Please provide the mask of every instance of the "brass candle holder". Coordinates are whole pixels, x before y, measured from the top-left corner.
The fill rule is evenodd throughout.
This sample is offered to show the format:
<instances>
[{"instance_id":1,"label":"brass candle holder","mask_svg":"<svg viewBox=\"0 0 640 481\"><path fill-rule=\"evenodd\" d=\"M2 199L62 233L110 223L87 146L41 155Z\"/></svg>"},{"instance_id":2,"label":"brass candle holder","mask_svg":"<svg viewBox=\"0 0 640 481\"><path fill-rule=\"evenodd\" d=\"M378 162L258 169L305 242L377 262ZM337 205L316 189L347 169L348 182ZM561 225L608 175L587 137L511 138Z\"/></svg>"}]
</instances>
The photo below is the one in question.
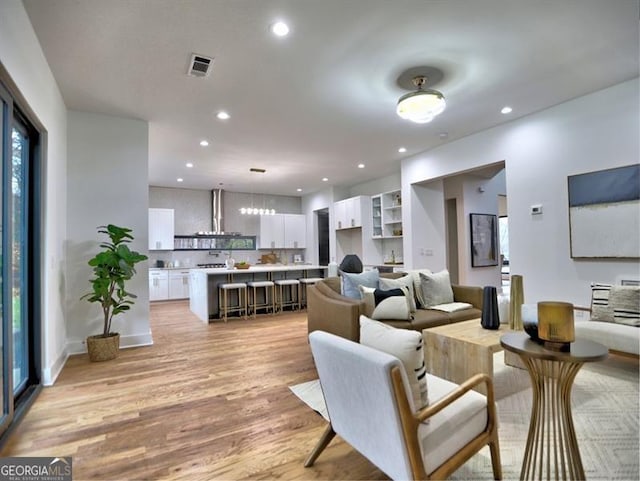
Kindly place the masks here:
<instances>
[{"instance_id":1,"label":"brass candle holder","mask_svg":"<svg viewBox=\"0 0 640 481\"><path fill-rule=\"evenodd\" d=\"M543 301L537 303L538 309L538 337L544 342L544 346L549 349L559 351L569 351L571 342L575 341L574 316L574 307L572 303L562 302Z\"/></svg>"}]
</instances>

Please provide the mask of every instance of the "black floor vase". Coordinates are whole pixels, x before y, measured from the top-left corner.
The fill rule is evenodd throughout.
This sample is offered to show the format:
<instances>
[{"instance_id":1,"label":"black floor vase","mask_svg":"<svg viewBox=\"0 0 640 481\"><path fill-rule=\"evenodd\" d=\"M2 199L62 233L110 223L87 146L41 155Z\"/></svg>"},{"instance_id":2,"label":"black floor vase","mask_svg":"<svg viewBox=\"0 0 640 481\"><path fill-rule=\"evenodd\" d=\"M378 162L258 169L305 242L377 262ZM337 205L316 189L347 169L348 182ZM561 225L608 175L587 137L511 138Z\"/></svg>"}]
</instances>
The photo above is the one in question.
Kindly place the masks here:
<instances>
[{"instance_id":1,"label":"black floor vase","mask_svg":"<svg viewBox=\"0 0 640 481\"><path fill-rule=\"evenodd\" d=\"M496 330L499 329L500 323L499 318L497 296L497 291L496 287L490 286L486 286L483 290L483 304L481 318L481 324L483 328Z\"/></svg>"}]
</instances>

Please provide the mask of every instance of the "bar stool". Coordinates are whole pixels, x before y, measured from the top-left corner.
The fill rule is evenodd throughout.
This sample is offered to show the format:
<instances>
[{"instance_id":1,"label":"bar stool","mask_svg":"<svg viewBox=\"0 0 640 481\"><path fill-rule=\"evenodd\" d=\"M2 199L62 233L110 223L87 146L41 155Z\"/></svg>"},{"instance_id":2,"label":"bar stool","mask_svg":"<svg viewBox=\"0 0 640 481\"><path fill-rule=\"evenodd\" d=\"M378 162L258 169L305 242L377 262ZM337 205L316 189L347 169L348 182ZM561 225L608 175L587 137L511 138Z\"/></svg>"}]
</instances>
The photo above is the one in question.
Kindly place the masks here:
<instances>
[{"instance_id":1,"label":"bar stool","mask_svg":"<svg viewBox=\"0 0 640 481\"><path fill-rule=\"evenodd\" d=\"M300 300L301 308L306 308L307 302L307 289L308 285L313 285L322 280L324 278L316 277L309 278L299 278L300 286Z\"/></svg>"},{"instance_id":2,"label":"bar stool","mask_svg":"<svg viewBox=\"0 0 640 481\"><path fill-rule=\"evenodd\" d=\"M279 279L274 281L275 285L277 286L276 309L280 311L283 311L285 307L292 307L292 309L300 309L300 298L299 293L300 285L300 281L296 279ZM289 293L289 300L284 300L284 287L288 287Z\"/></svg>"},{"instance_id":3,"label":"bar stool","mask_svg":"<svg viewBox=\"0 0 640 481\"><path fill-rule=\"evenodd\" d=\"M258 309L264 309L267 313L270 309L272 314L275 314L275 285L273 281L251 281L247 283L248 289L248 305L249 313L252 313L255 319L257 312ZM260 288L264 288L264 302L259 304L257 295Z\"/></svg>"},{"instance_id":4,"label":"bar stool","mask_svg":"<svg viewBox=\"0 0 640 481\"><path fill-rule=\"evenodd\" d=\"M220 314L220 318L227 322L228 314L235 312L241 313L246 320L247 316L247 283L235 282L237 283L224 283L219 285L218 290L218 302ZM230 306L228 296L229 291L237 291L238 303Z\"/></svg>"}]
</instances>

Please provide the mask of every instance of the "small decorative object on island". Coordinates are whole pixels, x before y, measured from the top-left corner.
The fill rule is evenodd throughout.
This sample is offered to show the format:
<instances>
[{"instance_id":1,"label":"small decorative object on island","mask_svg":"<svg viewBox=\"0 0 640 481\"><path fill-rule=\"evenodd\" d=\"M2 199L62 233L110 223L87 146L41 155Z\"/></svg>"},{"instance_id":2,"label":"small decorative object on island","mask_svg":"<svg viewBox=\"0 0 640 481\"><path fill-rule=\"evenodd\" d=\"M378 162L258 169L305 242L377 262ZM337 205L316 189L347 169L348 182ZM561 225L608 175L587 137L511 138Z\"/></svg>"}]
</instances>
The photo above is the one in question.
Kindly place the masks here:
<instances>
[{"instance_id":1,"label":"small decorative object on island","mask_svg":"<svg viewBox=\"0 0 640 481\"><path fill-rule=\"evenodd\" d=\"M237 269L249 269L250 265L248 262L242 261L237 263L236 262L235 267Z\"/></svg>"},{"instance_id":2,"label":"small decorative object on island","mask_svg":"<svg viewBox=\"0 0 640 481\"><path fill-rule=\"evenodd\" d=\"M339 267L340 271L348 273L363 273L363 266L362 262L359 257L355 254L349 254L344 257Z\"/></svg>"},{"instance_id":3,"label":"small decorative object on island","mask_svg":"<svg viewBox=\"0 0 640 481\"><path fill-rule=\"evenodd\" d=\"M231 252L229 252L229 253L226 260L225 259L225 264L226 268L230 270L234 269L235 265L235 261L231 256Z\"/></svg>"},{"instance_id":4,"label":"small decorative object on island","mask_svg":"<svg viewBox=\"0 0 640 481\"><path fill-rule=\"evenodd\" d=\"M482 328L495 330L499 328L500 324L498 311L497 292L496 287L490 286L485 286L483 289L483 301L481 319Z\"/></svg>"},{"instance_id":5,"label":"small decorative object on island","mask_svg":"<svg viewBox=\"0 0 640 481\"><path fill-rule=\"evenodd\" d=\"M574 322L573 312L574 308L573 304L565 302L559 302L543 301L538 303L538 336L544 342L544 346L549 349L559 351L568 351L570 348L570 343L575 341Z\"/></svg>"},{"instance_id":6,"label":"small decorative object on island","mask_svg":"<svg viewBox=\"0 0 640 481\"><path fill-rule=\"evenodd\" d=\"M510 289L510 302L509 328L513 330L522 330L523 326L521 312L521 307L524 302L523 285L523 277L520 275L512 275L510 279L511 286Z\"/></svg>"},{"instance_id":7,"label":"small decorative object on island","mask_svg":"<svg viewBox=\"0 0 640 481\"><path fill-rule=\"evenodd\" d=\"M131 229L110 225L98 227L98 233L109 235L110 242L104 242L99 245L104 249L87 262L93 268L94 278L90 280L93 290L81 297L91 302L100 303L103 315L103 334L88 336L87 341L87 347L90 361L104 361L116 358L119 350L119 333L110 332L113 316L129 310L136 296L125 290L125 283L136 273L135 264L148 258L135 251L130 250L126 244L132 241Z\"/></svg>"}]
</instances>

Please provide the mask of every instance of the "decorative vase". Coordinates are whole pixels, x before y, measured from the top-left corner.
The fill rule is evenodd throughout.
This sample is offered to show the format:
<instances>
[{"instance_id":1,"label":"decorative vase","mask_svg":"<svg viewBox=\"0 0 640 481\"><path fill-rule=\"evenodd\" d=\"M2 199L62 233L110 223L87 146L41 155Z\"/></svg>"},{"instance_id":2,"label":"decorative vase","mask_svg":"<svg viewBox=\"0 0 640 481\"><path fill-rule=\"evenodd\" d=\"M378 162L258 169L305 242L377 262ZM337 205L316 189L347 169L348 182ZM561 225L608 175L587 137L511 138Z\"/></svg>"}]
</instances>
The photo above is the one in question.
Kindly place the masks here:
<instances>
[{"instance_id":1,"label":"decorative vase","mask_svg":"<svg viewBox=\"0 0 640 481\"><path fill-rule=\"evenodd\" d=\"M575 335L574 318L573 314L574 308L573 304L565 302L542 301L537 304L538 318L538 336L543 341L546 348L563 351L568 350L571 342L575 341Z\"/></svg>"},{"instance_id":2,"label":"decorative vase","mask_svg":"<svg viewBox=\"0 0 640 481\"><path fill-rule=\"evenodd\" d=\"M521 309L523 302L524 304L523 283L523 277L520 275L512 275L511 278L509 316L509 328L513 330L522 330L523 328Z\"/></svg>"},{"instance_id":3,"label":"decorative vase","mask_svg":"<svg viewBox=\"0 0 640 481\"><path fill-rule=\"evenodd\" d=\"M483 302L481 318L481 324L483 328L488 329L495 330L499 329L500 323L498 311L497 292L496 287L490 286L485 286L483 289Z\"/></svg>"},{"instance_id":4,"label":"decorative vase","mask_svg":"<svg viewBox=\"0 0 640 481\"><path fill-rule=\"evenodd\" d=\"M88 336L86 340L88 353L90 361L95 362L105 361L114 359L118 357L119 349L119 340L120 338L119 333L110 333L107 338L100 335Z\"/></svg>"},{"instance_id":5,"label":"decorative vase","mask_svg":"<svg viewBox=\"0 0 640 481\"><path fill-rule=\"evenodd\" d=\"M229 256L225 261L225 265L227 269L231 270L234 269L235 264L235 260L231 257Z\"/></svg>"}]
</instances>

